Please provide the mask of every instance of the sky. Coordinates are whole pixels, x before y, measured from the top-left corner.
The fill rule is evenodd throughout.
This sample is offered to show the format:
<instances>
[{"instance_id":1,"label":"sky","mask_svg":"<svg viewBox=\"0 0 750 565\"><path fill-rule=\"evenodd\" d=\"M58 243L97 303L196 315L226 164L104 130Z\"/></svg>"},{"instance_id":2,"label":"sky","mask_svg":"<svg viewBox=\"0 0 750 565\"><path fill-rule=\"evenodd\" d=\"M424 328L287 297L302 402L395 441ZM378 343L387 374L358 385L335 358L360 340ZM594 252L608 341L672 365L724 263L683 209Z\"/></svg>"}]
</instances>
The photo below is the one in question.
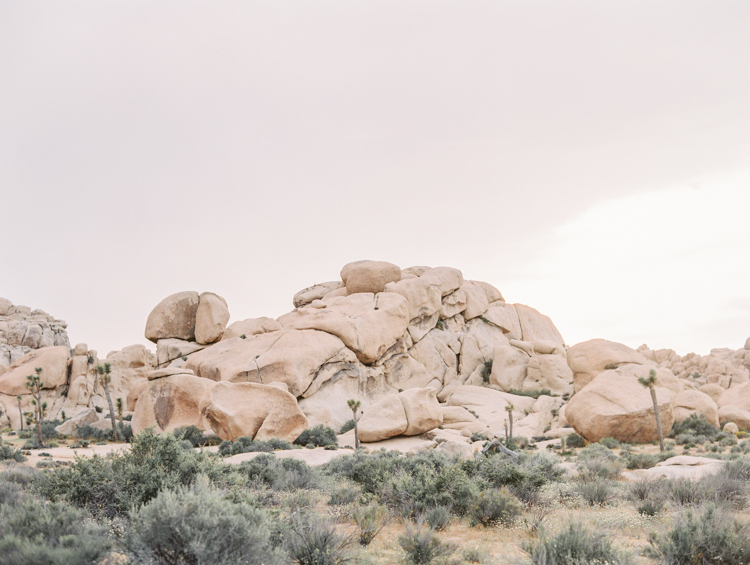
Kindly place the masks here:
<instances>
[{"instance_id":1,"label":"sky","mask_svg":"<svg viewBox=\"0 0 750 565\"><path fill-rule=\"evenodd\" d=\"M593 338L706 354L713 347L741 348L750 334L750 5L745 1L408 1L79 1L49 2L0 0L0 216L4 243L0 263L0 296L67 320L71 343L85 342L102 353L141 342L148 312L165 296L182 290L213 291L226 298L233 320L287 313L294 293L315 283L336 280L343 264L360 259L460 268L466 278L494 283L508 301L527 304L550 316L570 345Z\"/></svg>"}]
</instances>

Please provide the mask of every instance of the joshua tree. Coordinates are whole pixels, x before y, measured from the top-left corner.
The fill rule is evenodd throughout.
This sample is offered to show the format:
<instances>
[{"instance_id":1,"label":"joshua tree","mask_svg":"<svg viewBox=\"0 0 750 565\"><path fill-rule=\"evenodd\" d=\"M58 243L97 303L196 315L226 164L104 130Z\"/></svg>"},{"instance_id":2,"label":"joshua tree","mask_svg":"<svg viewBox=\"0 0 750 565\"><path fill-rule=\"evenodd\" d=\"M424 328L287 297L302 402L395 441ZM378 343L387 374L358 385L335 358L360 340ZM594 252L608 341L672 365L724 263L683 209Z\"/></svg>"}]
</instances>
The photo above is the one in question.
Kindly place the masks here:
<instances>
[{"instance_id":1,"label":"joshua tree","mask_svg":"<svg viewBox=\"0 0 750 565\"><path fill-rule=\"evenodd\" d=\"M357 412L361 405L361 402L358 400L350 399L346 402L353 413L354 426L355 444L355 450L359 449L358 424L358 419Z\"/></svg>"},{"instance_id":2,"label":"joshua tree","mask_svg":"<svg viewBox=\"0 0 750 565\"><path fill-rule=\"evenodd\" d=\"M26 388L30 390L32 397L31 403L35 406L34 413L34 419L37 426L39 447L43 447L42 421L47 407L47 403L41 401L41 391L44 384L41 379L42 368L36 367L34 375L28 375L26 379Z\"/></svg>"},{"instance_id":3,"label":"joshua tree","mask_svg":"<svg viewBox=\"0 0 750 565\"><path fill-rule=\"evenodd\" d=\"M109 385L111 378L111 364L105 362L104 365L97 365L96 370L99 376L100 382L103 384L109 408L114 440L115 442L119 441L115 417L115 413L109 390Z\"/></svg>"},{"instance_id":4,"label":"joshua tree","mask_svg":"<svg viewBox=\"0 0 750 565\"><path fill-rule=\"evenodd\" d=\"M660 449L661 453L665 450L662 429L655 388L656 380L656 371L651 368L648 378L640 377L638 379L639 384L649 389L654 409L657 429L659 439Z\"/></svg>"},{"instance_id":5,"label":"joshua tree","mask_svg":"<svg viewBox=\"0 0 750 565\"><path fill-rule=\"evenodd\" d=\"M122 397L118 397L116 400L116 407L118 418L121 426L122 424L124 407Z\"/></svg>"},{"instance_id":6,"label":"joshua tree","mask_svg":"<svg viewBox=\"0 0 750 565\"><path fill-rule=\"evenodd\" d=\"M513 435L513 411L514 407L513 404L508 404L505 408L505 409L508 413L508 418L509 428L508 439L512 441Z\"/></svg>"},{"instance_id":7,"label":"joshua tree","mask_svg":"<svg viewBox=\"0 0 750 565\"><path fill-rule=\"evenodd\" d=\"M21 431L25 430L24 429L24 417L23 412L21 406L21 402L22 398L21 395L17 395L16 400L17 398L18 407L20 418Z\"/></svg>"}]
</instances>

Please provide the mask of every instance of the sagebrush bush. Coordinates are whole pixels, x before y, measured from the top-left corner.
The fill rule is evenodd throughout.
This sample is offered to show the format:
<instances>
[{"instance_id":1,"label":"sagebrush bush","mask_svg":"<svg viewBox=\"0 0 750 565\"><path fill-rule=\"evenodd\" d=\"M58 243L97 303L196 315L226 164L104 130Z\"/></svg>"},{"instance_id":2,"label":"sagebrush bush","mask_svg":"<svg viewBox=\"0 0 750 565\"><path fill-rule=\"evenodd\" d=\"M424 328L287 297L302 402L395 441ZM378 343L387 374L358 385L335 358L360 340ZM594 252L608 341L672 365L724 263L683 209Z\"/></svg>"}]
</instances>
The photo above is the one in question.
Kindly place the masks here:
<instances>
[{"instance_id":1,"label":"sagebrush bush","mask_svg":"<svg viewBox=\"0 0 750 565\"><path fill-rule=\"evenodd\" d=\"M367 546L387 524L389 517L388 509L384 506L374 502L364 505L358 505L353 509L351 514L352 520L358 527L358 538L360 545Z\"/></svg>"},{"instance_id":2,"label":"sagebrush bush","mask_svg":"<svg viewBox=\"0 0 750 565\"><path fill-rule=\"evenodd\" d=\"M191 487L178 487L175 491L163 490L151 501L131 513L131 528L125 542L130 555L140 563L214 565L267 565L284 562L283 552L272 547L269 515L262 510L245 504L236 504L227 500L222 492L211 487L207 477L200 477Z\"/></svg>"},{"instance_id":3,"label":"sagebrush bush","mask_svg":"<svg viewBox=\"0 0 750 565\"><path fill-rule=\"evenodd\" d=\"M359 486L351 484L345 484L343 485L337 485L331 490L328 504L337 506L350 504L356 501L362 495L362 490Z\"/></svg>"},{"instance_id":4,"label":"sagebrush bush","mask_svg":"<svg viewBox=\"0 0 750 565\"><path fill-rule=\"evenodd\" d=\"M23 497L14 504L5 504L0 507L0 564L8 565L52 564L59 565L77 565L96 564L106 555L110 547L106 529L92 522L84 511L76 509L65 503L46 503L30 497Z\"/></svg>"},{"instance_id":5,"label":"sagebrush bush","mask_svg":"<svg viewBox=\"0 0 750 565\"><path fill-rule=\"evenodd\" d=\"M603 479L614 479L619 477L624 467L623 462L609 449L597 443L582 449L578 455L576 464L579 476L585 479L597 477Z\"/></svg>"},{"instance_id":6,"label":"sagebrush bush","mask_svg":"<svg viewBox=\"0 0 750 565\"><path fill-rule=\"evenodd\" d=\"M341 427L339 431L340 434L344 434L351 430L355 428L355 423L353 419L349 419L351 420L346 421Z\"/></svg>"},{"instance_id":7,"label":"sagebrush bush","mask_svg":"<svg viewBox=\"0 0 750 565\"><path fill-rule=\"evenodd\" d=\"M619 447L620 443L619 441L614 438L610 437L606 437L601 439L598 443L599 443L609 449L613 449Z\"/></svg>"},{"instance_id":8,"label":"sagebrush bush","mask_svg":"<svg viewBox=\"0 0 750 565\"><path fill-rule=\"evenodd\" d=\"M0 445L0 460L4 461L11 460L18 462L22 462L26 461L26 457L21 450L14 448L10 445Z\"/></svg>"},{"instance_id":9,"label":"sagebrush bush","mask_svg":"<svg viewBox=\"0 0 750 565\"><path fill-rule=\"evenodd\" d=\"M507 488L497 490L490 490L484 491L477 495L469 510L470 526L482 525L486 528L492 525L503 524L508 524L514 520L520 513L522 509L522 505L511 493Z\"/></svg>"},{"instance_id":10,"label":"sagebrush bush","mask_svg":"<svg viewBox=\"0 0 750 565\"><path fill-rule=\"evenodd\" d=\"M111 428L103 430L89 425L83 425L78 427L75 435L80 438L96 441L114 441L114 433ZM130 441L133 436L131 425L119 422L116 422L118 430L118 438L122 441Z\"/></svg>"},{"instance_id":11,"label":"sagebrush bush","mask_svg":"<svg viewBox=\"0 0 750 565\"><path fill-rule=\"evenodd\" d=\"M294 440L294 443L298 445L305 446L312 444L317 447L333 446L337 445L337 433L331 428L321 424L309 429L303 431L298 438Z\"/></svg>"},{"instance_id":12,"label":"sagebrush bush","mask_svg":"<svg viewBox=\"0 0 750 565\"><path fill-rule=\"evenodd\" d=\"M610 481L599 477L580 481L577 486L577 491L586 503L591 506L605 506L612 497L612 487Z\"/></svg>"},{"instance_id":13,"label":"sagebrush bush","mask_svg":"<svg viewBox=\"0 0 750 565\"><path fill-rule=\"evenodd\" d=\"M339 565L351 561L351 553L350 548L352 541L350 537L337 530L335 523L325 518L309 512L296 513L291 517L289 527L285 532L283 538L283 546L292 560L300 565Z\"/></svg>"},{"instance_id":14,"label":"sagebrush bush","mask_svg":"<svg viewBox=\"0 0 750 565\"><path fill-rule=\"evenodd\" d=\"M189 441L193 447L201 447L209 445L216 445L218 442L218 438L206 438L202 430L193 425L175 429L172 432L176 439Z\"/></svg>"},{"instance_id":15,"label":"sagebrush bush","mask_svg":"<svg viewBox=\"0 0 750 565\"><path fill-rule=\"evenodd\" d=\"M585 445L585 439L576 433L573 433L565 436L565 443L566 447L570 449L575 448L583 448Z\"/></svg>"},{"instance_id":16,"label":"sagebrush bush","mask_svg":"<svg viewBox=\"0 0 750 565\"><path fill-rule=\"evenodd\" d=\"M237 455L237 454L253 452L271 452L277 450L288 450L293 448L292 444L287 441L275 438L264 441L258 440L257 442L248 436L243 436L233 442L226 440L221 443L219 447L219 455L224 456Z\"/></svg>"},{"instance_id":17,"label":"sagebrush bush","mask_svg":"<svg viewBox=\"0 0 750 565\"><path fill-rule=\"evenodd\" d=\"M703 443L706 441L713 441L720 432L719 428L708 422L703 414L692 414L681 422L675 422L667 437L674 438L677 444L680 445L687 443ZM694 441L687 441L692 437ZM683 436L681 439L677 436Z\"/></svg>"},{"instance_id":18,"label":"sagebrush bush","mask_svg":"<svg viewBox=\"0 0 750 565\"><path fill-rule=\"evenodd\" d=\"M647 550L647 555L657 559L664 565L698 564L703 565L745 565L750 562L750 525L739 521L729 513L718 511L713 504L707 506L696 514L693 510L689 510L674 522L674 526L664 534L652 533L649 537L650 546Z\"/></svg>"},{"instance_id":19,"label":"sagebrush bush","mask_svg":"<svg viewBox=\"0 0 750 565\"><path fill-rule=\"evenodd\" d=\"M654 467L659 461L658 455L651 454L628 452L623 457L626 468L630 470L639 469L648 469Z\"/></svg>"},{"instance_id":20,"label":"sagebrush bush","mask_svg":"<svg viewBox=\"0 0 750 565\"><path fill-rule=\"evenodd\" d=\"M261 454L251 460L242 462L238 467L239 472L245 477L247 484L254 486L266 486L278 491L290 491L298 489L304 489L317 488L320 484L320 477L317 470L309 466L303 461L292 459L278 459L271 454Z\"/></svg>"},{"instance_id":21,"label":"sagebrush bush","mask_svg":"<svg viewBox=\"0 0 750 565\"><path fill-rule=\"evenodd\" d=\"M411 565L429 565L437 560L447 558L455 552L456 547L451 544L443 542L438 535L429 528L418 523L416 527L410 524L406 528L404 533L398 539L399 544L405 553L407 563Z\"/></svg>"},{"instance_id":22,"label":"sagebrush bush","mask_svg":"<svg viewBox=\"0 0 750 565\"><path fill-rule=\"evenodd\" d=\"M447 506L436 506L427 510L424 515L424 520L433 531L441 531L448 527L451 520L451 509Z\"/></svg>"},{"instance_id":23,"label":"sagebrush bush","mask_svg":"<svg viewBox=\"0 0 750 565\"><path fill-rule=\"evenodd\" d=\"M533 565L556 565L625 564L630 562L629 557L616 550L607 536L600 532L590 530L579 523L571 523L568 527L553 535L548 534L543 530L536 540L522 542L522 548L530 557Z\"/></svg>"}]
</instances>

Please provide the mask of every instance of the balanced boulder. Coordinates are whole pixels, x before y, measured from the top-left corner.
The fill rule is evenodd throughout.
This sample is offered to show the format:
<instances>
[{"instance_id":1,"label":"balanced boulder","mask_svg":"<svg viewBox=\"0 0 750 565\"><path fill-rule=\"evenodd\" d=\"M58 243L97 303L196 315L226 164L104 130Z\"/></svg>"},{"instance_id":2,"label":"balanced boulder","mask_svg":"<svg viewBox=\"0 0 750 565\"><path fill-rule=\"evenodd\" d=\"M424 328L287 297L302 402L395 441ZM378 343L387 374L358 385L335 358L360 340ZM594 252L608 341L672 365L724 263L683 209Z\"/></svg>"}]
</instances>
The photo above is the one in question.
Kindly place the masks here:
<instances>
[{"instance_id":1,"label":"balanced boulder","mask_svg":"<svg viewBox=\"0 0 750 565\"><path fill-rule=\"evenodd\" d=\"M199 298L199 304L196 311L195 326L195 340L201 344L209 344L220 340L227 326L230 315L225 299L211 292L203 292Z\"/></svg>"},{"instance_id":2,"label":"balanced boulder","mask_svg":"<svg viewBox=\"0 0 750 565\"><path fill-rule=\"evenodd\" d=\"M196 316L201 296L197 292L189 291L184 291L169 296L160 302L150 313L147 320L145 332L145 337L155 343L160 339L171 338L176 338L189 341L195 341L195 334Z\"/></svg>"},{"instance_id":3,"label":"balanced boulder","mask_svg":"<svg viewBox=\"0 0 750 565\"><path fill-rule=\"evenodd\" d=\"M594 339L574 345L567 351L567 362L573 372L574 386L576 392L580 391L599 374L606 370L629 364L643 365L647 364L647 359L642 355L626 345L602 339Z\"/></svg>"}]
</instances>

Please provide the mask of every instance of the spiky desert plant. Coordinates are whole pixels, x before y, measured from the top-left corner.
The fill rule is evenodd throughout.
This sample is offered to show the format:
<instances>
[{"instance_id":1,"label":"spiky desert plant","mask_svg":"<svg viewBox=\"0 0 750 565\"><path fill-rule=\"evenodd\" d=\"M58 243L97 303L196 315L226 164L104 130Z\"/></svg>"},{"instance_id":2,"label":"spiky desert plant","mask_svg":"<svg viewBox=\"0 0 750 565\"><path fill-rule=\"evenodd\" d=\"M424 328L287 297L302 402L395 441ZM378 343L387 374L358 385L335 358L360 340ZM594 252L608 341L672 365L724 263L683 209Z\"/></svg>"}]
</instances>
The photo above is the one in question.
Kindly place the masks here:
<instances>
[{"instance_id":1,"label":"spiky desert plant","mask_svg":"<svg viewBox=\"0 0 750 565\"><path fill-rule=\"evenodd\" d=\"M21 431L25 430L24 429L24 415L21 406L21 402L22 398L21 395L17 395L16 399L17 399L19 413L20 419Z\"/></svg>"},{"instance_id":2,"label":"spiky desert plant","mask_svg":"<svg viewBox=\"0 0 750 565\"><path fill-rule=\"evenodd\" d=\"M97 365L96 370L99 376L100 382L103 384L109 408L114 440L115 442L119 441L117 428L115 418L115 414L109 389L109 385L111 378L111 364L105 362L104 365Z\"/></svg>"},{"instance_id":3,"label":"spiky desert plant","mask_svg":"<svg viewBox=\"0 0 750 565\"><path fill-rule=\"evenodd\" d=\"M358 400L353 399L349 399L347 402L349 408L352 410L354 423L355 449L355 450L359 450L358 423L358 417L357 413L362 403Z\"/></svg>"},{"instance_id":4,"label":"spiky desert plant","mask_svg":"<svg viewBox=\"0 0 750 565\"><path fill-rule=\"evenodd\" d=\"M662 453L665 449L664 445L663 434L655 389L656 379L656 371L651 368L648 378L640 377L638 378L638 382L644 387L649 389L653 405L655 416L658 436L659 438L660 450Z\"/></svg>"},{"instance_id":5,"label":"spiky desert plant","mask_svg":"<svg viewBox=\"0 0 750 565\"><path fill-rule=\"evenodd\" d=\"M35 374L26 376L26 387L31 392L32 396L31 402L34 407L34 419L37 426L39 446L42 447L43 445L42 422L47 405L47 403L41 401L41 391L44 384L41 379L41 376L43 369L38 366L35 370Z\"/></svg>"},{"instance_id":6,"label":"spiky desert plant","mask_svg":"<svg viewBox=\"0 0 750 565\"><path fill-rule=\"evenodd\" d=\"M121 426L122 425L124 408L122 397L118 397L116 400L116 407L118 418Z\"/></svg>"}]
</instances>

